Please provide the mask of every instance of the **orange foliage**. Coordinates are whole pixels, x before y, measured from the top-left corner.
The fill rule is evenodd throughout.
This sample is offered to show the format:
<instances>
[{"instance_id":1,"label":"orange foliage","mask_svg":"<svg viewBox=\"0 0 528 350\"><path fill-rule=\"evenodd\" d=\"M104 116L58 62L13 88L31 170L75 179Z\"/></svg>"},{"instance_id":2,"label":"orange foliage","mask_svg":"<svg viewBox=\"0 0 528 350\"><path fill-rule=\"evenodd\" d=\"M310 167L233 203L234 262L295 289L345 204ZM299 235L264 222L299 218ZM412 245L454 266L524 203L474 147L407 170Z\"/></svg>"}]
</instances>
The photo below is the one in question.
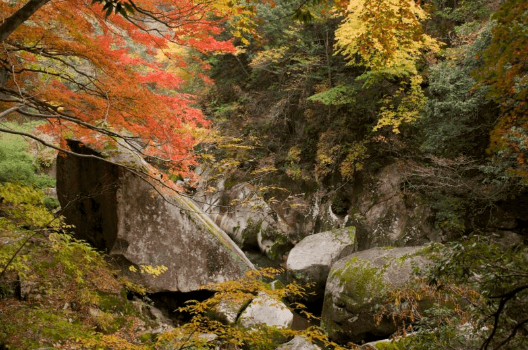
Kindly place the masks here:
<instances>
[{"instance_id":1,"label":"orange foliage","mask_svg":"<svg viewBox=\"0 0 528 350\"><path fill-rule=\"evenodd\" d=\"M75 137L92 146L111 148L121 134L125 136L124 140L135 140L144 147L145 155L160 157L170 162L174 170L185 175L193 164L192 147L196 142L190 130L196 126L206 126L207 122L192 95L181 91L184 80L173 71L164 70L168 60L160 61L155 58L161 51L180 72L188 70L184 58L167 49L171 42L199 53L234 52L233 42L214 39L223 31L222 24L234 10L233 6L220 7L217 2L186 0L136 0L133 4L142 10L124 16L112 14L107 19L101 4L92 4L90 0L51 0L14 31L2 45L0 56L0 73L7 72L5 84L0 81L0 111L19 105L21 113L46 120L44 131L62 137ZM0 1L0 11L6 19L25 3ZM200 62L201 71L208 66ZM193 76L200 76L202 72L194 72Z\"/></svg>"},{"instance_id":2,"label":"orange foliage","mask_svg":"<svg viewBox=\"0 0 528 350\"><path fill-rule=\"evenodd\" d=\"M511 169L516 176L526 177L526 160L528 156L528 148L526 147L528 139L528 37L526 29L528 25L528 3L524 0L508 0L503 2L500 9L494 16L496 24L492 31L493 37L491 43L480 56L485 63L484 67L476 71L474 75L479 82L490 86L489 96L501 106L501 115L491 135L490 151L496 154L500 154L502 158L506 158L516 161L518 169Z\"/></svg>"}]
</instances>

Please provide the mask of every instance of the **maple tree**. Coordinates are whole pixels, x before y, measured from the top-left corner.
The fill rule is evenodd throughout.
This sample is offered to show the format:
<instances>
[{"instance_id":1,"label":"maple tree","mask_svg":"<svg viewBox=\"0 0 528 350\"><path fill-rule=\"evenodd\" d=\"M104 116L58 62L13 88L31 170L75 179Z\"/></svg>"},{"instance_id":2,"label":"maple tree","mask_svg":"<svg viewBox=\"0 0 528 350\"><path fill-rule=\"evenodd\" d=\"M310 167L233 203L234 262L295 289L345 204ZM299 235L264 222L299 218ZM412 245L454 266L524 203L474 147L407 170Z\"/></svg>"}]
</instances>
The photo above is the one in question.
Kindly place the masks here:
<instances>
[{"instance_id":1,"label":"maple tree","mask_svg":"<svg viewBox=\"0 0 528 350\"><path fill-rule=\"evenodd\" d=\"M20 1L0 2L0 10L6 18L0 27L1 44L0 63L0 118L15 113L46 122L40 131L48 133L62 140L73 137L100 150L115 148L117 142L146 156L156 157L175 172L186 175L193 164L192 147L195 142L194 128L208 124L196 103L195 95L183 91L186 76L210 82L202 71L208 69L208 64L198 58L199 54L235 52L232 40L215 39L223 32L224 22L235 14L239 20L248 16L247 3L240 4L225 0L216 2L185 0L145 0L131 1L103 0L90 2L86 0L31 0L24 4ZM35 134L24 134L49 146L56 147ZM0 132L21 133L2 126ZM64 141L59 149L68 152ZM178 69L166 70L169 63ZM191 60L195 63L192 70L187 63ZM171 50L170 45L183 49Z\"/></svg>"}]
</instances>

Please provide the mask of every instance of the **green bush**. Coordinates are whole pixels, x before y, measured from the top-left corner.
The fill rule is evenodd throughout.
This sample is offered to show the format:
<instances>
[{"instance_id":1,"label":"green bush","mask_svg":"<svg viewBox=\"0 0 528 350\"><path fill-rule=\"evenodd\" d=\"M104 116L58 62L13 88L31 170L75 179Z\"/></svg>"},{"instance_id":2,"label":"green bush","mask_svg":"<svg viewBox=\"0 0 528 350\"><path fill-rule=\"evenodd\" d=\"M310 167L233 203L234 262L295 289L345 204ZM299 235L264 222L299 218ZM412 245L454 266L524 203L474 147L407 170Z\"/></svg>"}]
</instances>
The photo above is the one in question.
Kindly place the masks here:
<instances>
[{"instance_id":1,"label":"green bush","mask_svg":"<svg viewBox=\"0 0 528 350\"><path fill-rule=\"evenodd\" d=\"M38 159L31 155L28 151L29 144L27 140L21 136L8 134L0 134L0 183L13 182L17 182L25 185L34 187L39 189L51 187L55 187L55 180L48 176L40 173L42 169L40 168ZM34 123L28 123L20 125L13 123L6 123L7 128L22 131L29 131L34 129L37 125Z\"/></svg>"}]
</instances>

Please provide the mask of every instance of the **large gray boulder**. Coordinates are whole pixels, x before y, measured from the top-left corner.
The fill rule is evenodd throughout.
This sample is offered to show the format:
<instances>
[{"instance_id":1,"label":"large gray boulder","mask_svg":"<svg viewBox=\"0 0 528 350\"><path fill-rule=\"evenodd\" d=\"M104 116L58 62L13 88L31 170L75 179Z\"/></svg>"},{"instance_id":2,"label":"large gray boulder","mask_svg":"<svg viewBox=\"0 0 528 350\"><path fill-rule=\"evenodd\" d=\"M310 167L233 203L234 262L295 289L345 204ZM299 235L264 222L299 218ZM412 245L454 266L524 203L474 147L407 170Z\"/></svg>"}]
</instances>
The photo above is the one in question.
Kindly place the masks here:
<instances>
[{"instance_id":1,"label":"large gray boulder","mask_svg":"<svg viewBox=\"0 0 528 350\"><path fill-rule=\"evenodd\" d=\"M92 243L95 247L108 253L122 269L136 281L145 284L151 292L172 291L188 292L198 290L202 285L240 278L253 266L236 244L205 215L198 208L192 201L167 188L161 186L154 181L147 181L139 175L148 170L149 165L130 151L121 150L108 158L113 161L128 165L133 171L99 159L60 154L57 163L57 192L67 223L75 226L74 232L76 237ZM141 266L165 266L167 271L158 276L129 271L130 265L141 271ZM69 141L69 145L76 153L101 156L78 141Z\"/></svg>"},{"instance_id":2,"label":"large gray boulder","mask_svg":"<svg viewBox=\"0 0 528 350\"><path fill-rule=\"evenodd\" d=\"M419 255L414 256L422 247L388 248L375 248L353 254L340 260L333 265L327 281L322 316L322 326L332 340L342 343L353 342L358 343L366 339L387 337L397 330L397 326L391 318L383 317L379 323L375 321L376 305L384 302L384 296L388 292L411 281L413 277L413 265L420 267L428 264L428 259Z\"/></svg>"},{"instance_id":3,"label":"large gray boulder","mask_svg":"<svg viewBox=\"0 0 528 350\"><path fill-rule=\"evenodd\" d=\"M357 244L355 232L355 227L344 228L320 233L306 237L297 244L290 252L287 261L287 267L288 279L301 285L312 284L308 291L314 294L307 296L307 301L312 302L323 299L325 289L326 281L332 265L341 258L354 253L357 249Z\"/></svg>"}]
</instances>

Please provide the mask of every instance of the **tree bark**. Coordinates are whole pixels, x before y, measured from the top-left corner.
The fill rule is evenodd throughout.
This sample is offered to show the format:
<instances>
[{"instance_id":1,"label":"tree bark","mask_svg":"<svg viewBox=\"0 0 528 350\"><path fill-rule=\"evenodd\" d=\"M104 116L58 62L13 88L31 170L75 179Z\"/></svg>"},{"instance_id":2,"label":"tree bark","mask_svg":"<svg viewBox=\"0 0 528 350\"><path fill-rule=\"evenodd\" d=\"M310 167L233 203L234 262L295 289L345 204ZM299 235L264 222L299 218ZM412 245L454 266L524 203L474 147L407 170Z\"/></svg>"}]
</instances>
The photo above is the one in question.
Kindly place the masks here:
<instances>
[{"instance_id":1,"label":"tree bark","mask_svg":"<svg viewBox=\"0 0 528 350\"><path fill-rule=\"evenodd\" d=\"M5 41L13 31L30 17L34 13L41 7L51 0L31 0L3 22L0 26L0 42Z\"/></svg>"}]
</instances>

